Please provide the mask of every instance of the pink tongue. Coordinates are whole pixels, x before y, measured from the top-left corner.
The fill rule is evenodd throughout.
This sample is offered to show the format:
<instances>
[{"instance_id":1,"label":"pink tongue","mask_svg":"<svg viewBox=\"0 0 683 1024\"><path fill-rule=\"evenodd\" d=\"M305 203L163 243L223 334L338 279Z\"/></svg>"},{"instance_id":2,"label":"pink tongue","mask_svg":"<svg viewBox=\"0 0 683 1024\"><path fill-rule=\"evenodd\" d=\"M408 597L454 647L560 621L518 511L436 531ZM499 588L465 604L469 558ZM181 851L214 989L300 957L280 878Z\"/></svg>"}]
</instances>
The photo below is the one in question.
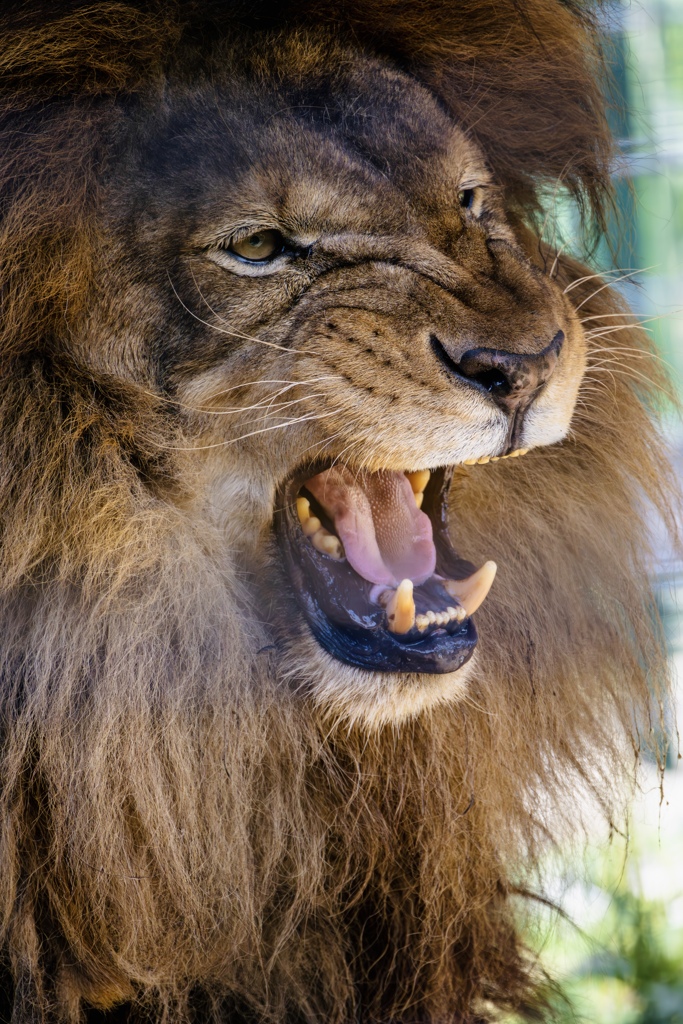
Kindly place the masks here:
<instances>
[{"instance_id":1,"label":"pink tongue","mask_svg":"<svg viewBox=\"0 0 683 1024\"><path fill-rule=\"evenodd\" d=\"M343 544L348 561L357 573L372 583L395 586L407 577L415 583L422 583L434 573L436 560L431 521L428 516L417 508L409 481L402 472L382 471L357 476L347 469L334 467L308 480L305 485L334 522L336 532Z\"/></svg>"}]
</instances>

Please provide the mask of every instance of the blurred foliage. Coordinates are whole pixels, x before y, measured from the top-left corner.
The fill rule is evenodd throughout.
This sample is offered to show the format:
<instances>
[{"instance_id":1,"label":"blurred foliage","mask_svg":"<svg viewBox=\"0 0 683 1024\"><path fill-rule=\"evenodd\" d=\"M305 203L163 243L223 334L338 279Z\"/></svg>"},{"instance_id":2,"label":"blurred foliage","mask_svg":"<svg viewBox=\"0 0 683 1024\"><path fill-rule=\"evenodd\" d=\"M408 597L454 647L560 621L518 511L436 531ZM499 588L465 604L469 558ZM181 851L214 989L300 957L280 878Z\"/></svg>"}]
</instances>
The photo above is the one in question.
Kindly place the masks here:
<instances>
[{"instance_id":1,"label":"blurred foliage","mask_svg":"<svg viewBox=\"0 0 683 1024\"><path fill-rule=\"evenodd\" d=\"M563 909L563 916L544 908L529 928L529 943L557 987L549 996L556 1024L683 1024L683 785L683 771L666 772L662 803L657 770L651 765L643 776L643 786L635 805L628 837L615 834L598 839L599 825L586 855L547 867L551 899ZM514 1017L506 1024L521 1024Z\"/></svg>"}]
</instances>

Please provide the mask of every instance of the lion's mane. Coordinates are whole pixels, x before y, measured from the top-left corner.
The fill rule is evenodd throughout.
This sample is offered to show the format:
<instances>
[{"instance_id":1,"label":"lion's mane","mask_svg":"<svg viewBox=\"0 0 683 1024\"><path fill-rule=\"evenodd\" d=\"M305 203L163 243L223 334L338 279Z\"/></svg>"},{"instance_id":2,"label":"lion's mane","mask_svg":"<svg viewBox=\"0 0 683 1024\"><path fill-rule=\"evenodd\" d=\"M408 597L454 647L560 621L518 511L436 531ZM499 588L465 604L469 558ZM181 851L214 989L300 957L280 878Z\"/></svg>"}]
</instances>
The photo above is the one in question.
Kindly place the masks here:
<instances>
[{"instance_id":1,"label":"lion's mane","mask_svg":"<svg viewBox=\"0 0 683 1024\"><path fill-rule=\"evenodd\" d=\"M72 347L98 285L92 256L99 244L100 192L116 103L173 73L196 73L221 32L300 32L327 24L358 46L387 55L427 83L483 146L530 252L555 261L520 224L534 225L539 188L558 179L600 214L608 201L610 148L598 78L601 56L587 10L578 0L427 0L418 4L381 0L265 4L10 4L3 18L0 57L0 263L0 524L0 937L14 1001L13 1022L79 1018L84 1002L104 1007L126 999L178 1020L232 1012L278 1020L485 1020L496 1006L530 1012L539 1005L538 970L516 934L517 895L526 891L542 850L565 835L580 791L590 791L610 816L614 795L655 726L664 660L649 580L648 510L669 505L666 462L649 414L660 384L645 336L628 324L618 300L564 255L553 268L586 313L625 328L591 340L594 349L568 441L484 472L462 470L455 494L454 541L471 559L497 559L501 578L481 612L481 664L465 701L370 735L332 723L280 682L276 653L265 635L257 658L236 611L245 587L217 533L194 521L183 504L183 481L168 443L175 427L167 406L145 391L83 367ZM619 364L612 375L599 372L607 349Z\"/></svg>"}]
</instances>

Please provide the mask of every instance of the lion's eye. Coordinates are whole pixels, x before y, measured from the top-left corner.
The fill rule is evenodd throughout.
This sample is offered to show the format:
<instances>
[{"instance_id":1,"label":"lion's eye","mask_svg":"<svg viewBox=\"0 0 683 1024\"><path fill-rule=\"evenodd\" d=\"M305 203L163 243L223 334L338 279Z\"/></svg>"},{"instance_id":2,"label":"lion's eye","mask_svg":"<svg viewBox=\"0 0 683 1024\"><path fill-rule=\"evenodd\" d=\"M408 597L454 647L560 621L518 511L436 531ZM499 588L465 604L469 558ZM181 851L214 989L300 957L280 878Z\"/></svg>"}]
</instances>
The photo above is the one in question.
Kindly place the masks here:
<instances>
[{"instance_id":1,"label":"lion's eye","mask_svg":"<svg viewBox=\"0 0 683 1024\"><path fill-rule=\"evenodd\" d=\"M473 205L475 196L475 189L470 188L461 190L458 193L458 201L460 206L465 209L471 209Z\"/></svg>"},{"instance_id":2,"label":"lion's eye","mask_svg":"<svg viewBox=\"0 0 683 1024\"><path fill-rule=\"evenodd\" d=\"M262 262L272 259L283 251L285 244L283 236L276 230L262 230L254 233L238 241L232 241L226 249L240 258L252 262Z\"/></svg>"}]
</instances>

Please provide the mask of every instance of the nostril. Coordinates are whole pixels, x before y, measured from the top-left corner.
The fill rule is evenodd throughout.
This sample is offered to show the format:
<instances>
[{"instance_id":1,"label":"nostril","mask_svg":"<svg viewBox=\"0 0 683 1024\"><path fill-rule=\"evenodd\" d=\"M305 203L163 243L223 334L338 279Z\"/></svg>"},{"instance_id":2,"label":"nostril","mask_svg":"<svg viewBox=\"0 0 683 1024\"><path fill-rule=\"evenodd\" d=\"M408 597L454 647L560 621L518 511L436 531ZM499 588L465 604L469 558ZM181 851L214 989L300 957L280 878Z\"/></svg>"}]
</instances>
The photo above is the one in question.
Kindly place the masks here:
<instances>
[{"instance_id":1,"label":"nostril","mask_svg":"<svg viewBox=\"0 0 683 1024\"><path fill-rule=\"evenodd\" d=\"M507 412L511 412L519 406L528 404L546 383L555 370L564 341L564 332L558 331L547 347L537 353L522 353L482 347L468 350L456 361L449 354L436 336L430 338L433 352L452 374L464 381L488 392L493 400Z\"/></svg>"},{"instance_id":2,"label":"nostril","mask_svg":"<svg viewBox=\"0 0 683 1024\"><path fill-rule=\"evenodd\" d=\"M511 389L511 384L507 377L500 370L494 369L485 369L472 373L464 373L459 363L455 364L461 376L473 381L489 392L495 391L500 394L508 394Z\"/></svg>"}]
</instances>

